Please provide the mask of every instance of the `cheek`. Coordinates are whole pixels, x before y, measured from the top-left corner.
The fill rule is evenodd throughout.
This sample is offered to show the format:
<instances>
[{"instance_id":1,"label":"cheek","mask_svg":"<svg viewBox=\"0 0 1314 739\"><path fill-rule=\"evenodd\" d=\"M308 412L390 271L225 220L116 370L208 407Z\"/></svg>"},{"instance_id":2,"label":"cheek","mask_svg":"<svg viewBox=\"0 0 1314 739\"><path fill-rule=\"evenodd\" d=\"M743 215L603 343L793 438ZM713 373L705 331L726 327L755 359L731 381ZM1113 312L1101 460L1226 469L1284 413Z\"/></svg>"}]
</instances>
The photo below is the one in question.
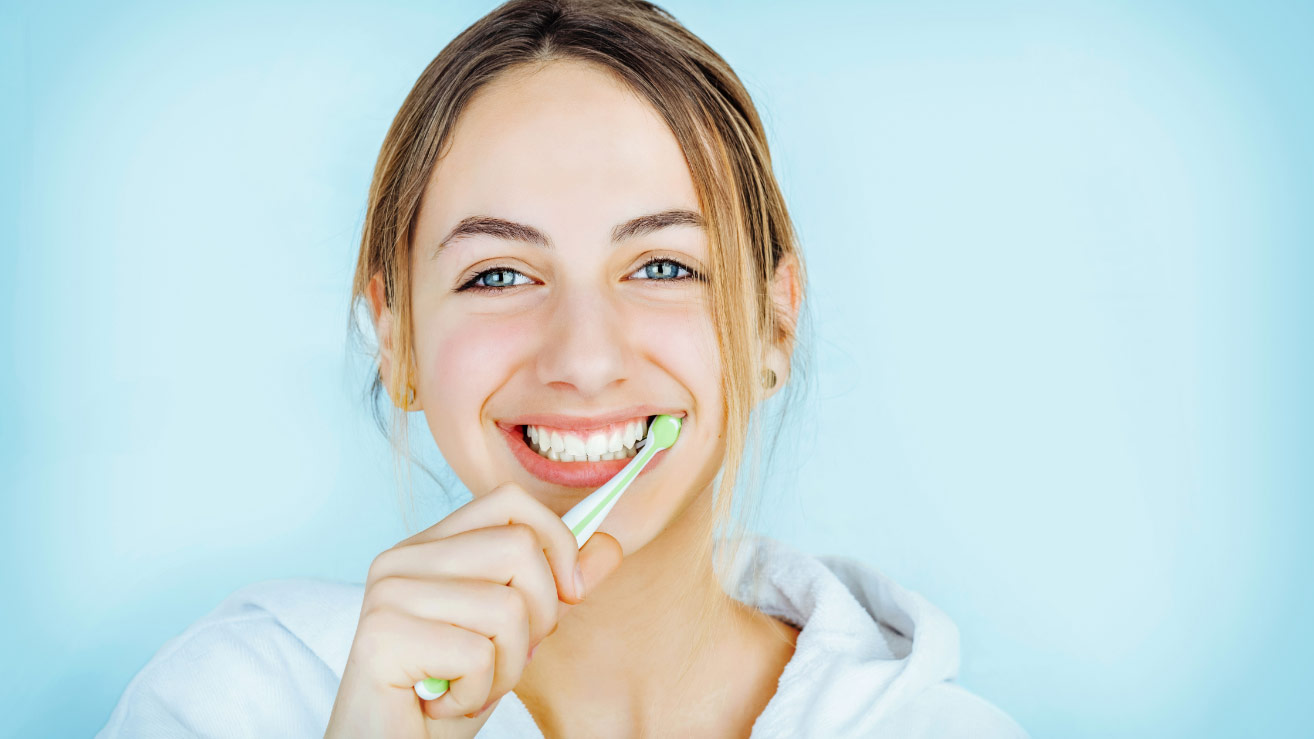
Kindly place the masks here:
<instances>
[{"instance_id":1,"label":"cheek","mask_svg":"<svg viewBox=\"0 0 1314 739\"><path fill-rule=\"evenodd\" d=\"M525 322L488 320L472 317L467 314L445 321L437 322L421 355L432 381L427 397L433 398L446 415L464 418L471 412L477 412L482 403L513 369L519 351L526 345Z\"/></svg>"},{"instance_id":2,"label":"cheek","mask_svg":"<svg viewBox=\"0 0 1314 739\"><path fill-rule=\"evenodd\" d=\"M640 337L644 354L687 389L692 394L695 407L690 409L703 423L719 420L718 412L721 405L721 367L714 326L705 306L697 302L692 302L685 307L666 306L659 308L649 308L634 317L635 335Z\"/></svg>"}]
</instances>

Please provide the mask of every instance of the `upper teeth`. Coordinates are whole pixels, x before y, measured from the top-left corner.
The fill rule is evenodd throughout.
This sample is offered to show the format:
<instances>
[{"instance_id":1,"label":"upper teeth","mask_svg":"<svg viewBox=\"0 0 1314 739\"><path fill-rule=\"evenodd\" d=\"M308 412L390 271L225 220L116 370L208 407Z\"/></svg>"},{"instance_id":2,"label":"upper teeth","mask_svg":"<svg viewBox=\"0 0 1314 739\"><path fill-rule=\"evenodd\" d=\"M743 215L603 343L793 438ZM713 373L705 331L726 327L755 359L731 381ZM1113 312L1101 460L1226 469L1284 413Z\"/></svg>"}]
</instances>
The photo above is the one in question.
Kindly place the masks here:
<instances>
[{"instance_id":1,"label":"upper teeth","mask_svg":"<svg viewBox=\"0 0 1314 739\"><path fill-rule=\"evenodd\" d=\"M527 425L526 432L530 447L543 456L556 461L599 461L628 458L635 455L635 444L647 434L647 418L640 418L587 433L562 430L541 426Z\"/></svg>"}]
</instances>

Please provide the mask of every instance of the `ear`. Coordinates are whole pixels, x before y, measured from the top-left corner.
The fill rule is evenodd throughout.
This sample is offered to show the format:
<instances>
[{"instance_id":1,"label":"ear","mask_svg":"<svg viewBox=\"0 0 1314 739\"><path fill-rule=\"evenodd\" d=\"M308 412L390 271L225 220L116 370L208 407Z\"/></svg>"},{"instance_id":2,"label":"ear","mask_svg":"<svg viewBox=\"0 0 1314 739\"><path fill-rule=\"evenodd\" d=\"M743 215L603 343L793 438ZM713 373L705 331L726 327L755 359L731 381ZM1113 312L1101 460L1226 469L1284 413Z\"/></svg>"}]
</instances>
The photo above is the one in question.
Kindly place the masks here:
<instances>
[{"instance_id":1,"label":"ear","mask_svg":"<svg viewBox=\"0 0 1314 739\"><path fill-rule=\"evenodd\" d=\"M765 390L765 397L769 397L782 388L788 379L796 329L802 300L802 287L800 269L796 254L785 254L778 263L771 287L771 296L776 314L781 324L778 335L771 337L764 365L776 373L777 381L774 387Z\"/></svg>"},{"instance_id":2,"label":"ear","mask_svg":"<svg viewBox=\"0 0 1314 739\"><path fill-rule=\"evenodd\" d=\"M379 370L385 389L396 406L405 410L419 410L418 397L407 407L402 402L407 389L403 378L401 388L389 386L395 355L395 348L393 344L393 333L395 326L395 318L386 301L385 288L382 272L376 272L365 290L379 347Z\"/></svg>"}]
</instances>

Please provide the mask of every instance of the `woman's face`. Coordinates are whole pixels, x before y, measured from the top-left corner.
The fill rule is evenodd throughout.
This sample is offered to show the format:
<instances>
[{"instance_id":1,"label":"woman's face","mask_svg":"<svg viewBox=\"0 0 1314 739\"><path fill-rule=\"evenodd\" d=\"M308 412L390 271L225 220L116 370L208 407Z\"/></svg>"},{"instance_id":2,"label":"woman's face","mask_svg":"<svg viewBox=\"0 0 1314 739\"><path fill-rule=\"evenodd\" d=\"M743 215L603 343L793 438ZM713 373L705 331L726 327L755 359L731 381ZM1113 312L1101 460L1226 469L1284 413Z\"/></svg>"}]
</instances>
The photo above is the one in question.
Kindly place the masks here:
<instances>
[{"instance_id":1,"label":"woman's face","mask_svg":"<svg viewBox=\"0 0 1314 739\"><path fill-rule=\"evenodd\" d=\"M603 70L578 62L553 62L534 71L515 70L482 89L460 116L451 143L427 184L415 233L412 264L417 400L443 457L476 497L507 481L516 482L560 515L620 470L634 453L625 443L657 413L683 416L677 445L657 455L601 525L629 554L653 539L694 496L710 487L723 455L720 364L703 276L709 263L709 246L691 176L678 143L658 113ZM559 436L566 455L583 454L583 461L553 461L554 451L535 450L530 433L546 446Z\"/></svg>"}]
</instances>

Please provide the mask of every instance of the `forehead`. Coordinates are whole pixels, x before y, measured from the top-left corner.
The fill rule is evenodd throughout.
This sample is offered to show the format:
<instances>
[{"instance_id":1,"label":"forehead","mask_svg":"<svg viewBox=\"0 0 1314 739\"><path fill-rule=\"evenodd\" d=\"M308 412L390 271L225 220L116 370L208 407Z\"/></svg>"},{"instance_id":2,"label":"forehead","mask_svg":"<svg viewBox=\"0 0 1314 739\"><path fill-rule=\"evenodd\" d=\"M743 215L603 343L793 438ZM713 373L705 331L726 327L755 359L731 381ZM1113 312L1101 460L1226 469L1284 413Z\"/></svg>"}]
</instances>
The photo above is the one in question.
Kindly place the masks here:
<instances>
[{"instance_id":1,"label":"forehead","mask_svg":"<svg viewBox=\"0 0 1314 739\"><path fill-rule=\"evenodd\" d=\"M692 180L681 148L658 111L609 72L586 62L557 61L511 70L479 90L460 115L447 148L431 176L421 217L433 228L448 226L473 213L527 220L550 230L611 226L634 215L680 206L699 210Z\"/></svg>"}]
</instances>

